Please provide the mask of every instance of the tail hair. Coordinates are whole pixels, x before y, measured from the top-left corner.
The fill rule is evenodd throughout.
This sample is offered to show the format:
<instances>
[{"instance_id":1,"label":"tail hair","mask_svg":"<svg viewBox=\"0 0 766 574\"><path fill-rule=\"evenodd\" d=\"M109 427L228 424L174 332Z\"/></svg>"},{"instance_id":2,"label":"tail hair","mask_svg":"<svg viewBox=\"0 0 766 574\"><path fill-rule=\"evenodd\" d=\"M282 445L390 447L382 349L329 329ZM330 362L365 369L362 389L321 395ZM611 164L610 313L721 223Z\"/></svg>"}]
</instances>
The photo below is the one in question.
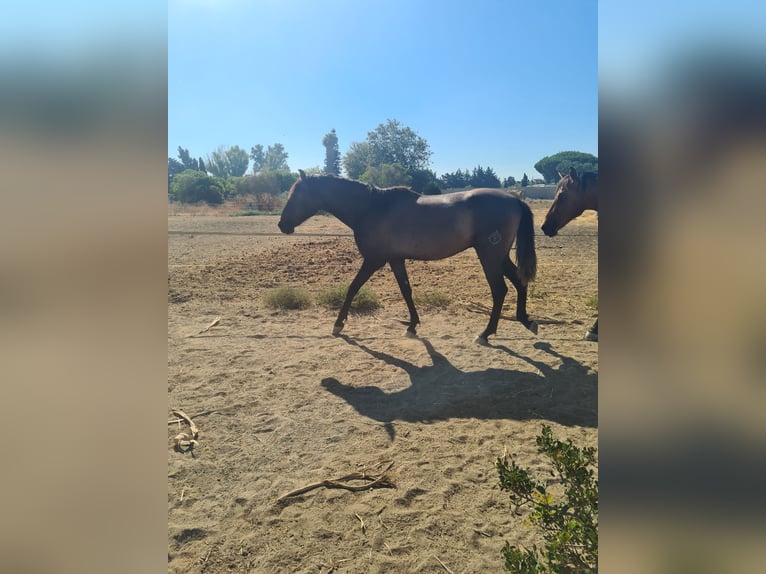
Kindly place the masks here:
<instances>
[{"instance_id":1,"label":"tail hair","mask_svg":"<svg viewBox=\"0 0 766 574\"><path fill-rule=\"evenodd\" d=\"M517 231L516 244L516 251L518 272L521 280L525 285L534 280L536 276L536 271L537 261L535 249L533 215L528 205L524 201L519 200L522 212L520 224Z\"/></svg>"}]
</instances>

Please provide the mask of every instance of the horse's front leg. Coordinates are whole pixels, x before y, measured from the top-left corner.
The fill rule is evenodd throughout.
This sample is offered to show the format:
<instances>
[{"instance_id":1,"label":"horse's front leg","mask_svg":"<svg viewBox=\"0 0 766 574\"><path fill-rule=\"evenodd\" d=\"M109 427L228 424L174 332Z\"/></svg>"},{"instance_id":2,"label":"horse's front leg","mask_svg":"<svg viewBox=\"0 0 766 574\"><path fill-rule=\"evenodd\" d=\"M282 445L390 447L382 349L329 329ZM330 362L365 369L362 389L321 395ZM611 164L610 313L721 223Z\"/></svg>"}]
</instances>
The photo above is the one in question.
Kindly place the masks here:
<instances>
[{"instance_id":1,"label":"horse's front leg","mask_svg":"<svg viewBox=\"0 0 766 574\"><path fill-rule=\"evenodd\" d=\"M412 297L412 290L408 279L408 275L406 269L404 259L397 259L388 262L394 274L410 314L410 321L406 333L407 336L416 337L416 328L420 321Z\"/></svg>"},{"instance_id":2,"label":"horse's front leg","mask_svg":"<svg viewBox=\"0 0 766 574\"><path fill-rule=\"evenodd\" d=\"M333 335L337 336L341 333L353 299L360 289L375 272L382 267L385 261L373 261L365 258L359 271L349 286L345 299L333 328Z\"/></svg>"}]
</instances>

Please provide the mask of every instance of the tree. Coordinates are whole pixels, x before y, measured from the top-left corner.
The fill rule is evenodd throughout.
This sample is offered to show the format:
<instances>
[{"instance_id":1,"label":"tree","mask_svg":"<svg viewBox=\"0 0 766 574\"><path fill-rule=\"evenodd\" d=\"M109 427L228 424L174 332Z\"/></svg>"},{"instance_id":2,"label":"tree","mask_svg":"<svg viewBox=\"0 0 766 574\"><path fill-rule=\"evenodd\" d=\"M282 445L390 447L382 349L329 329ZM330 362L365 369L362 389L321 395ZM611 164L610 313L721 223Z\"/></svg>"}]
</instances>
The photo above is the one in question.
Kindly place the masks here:
<instances>
[{"instance_id":1,"label":"tree","mask_svg":"<svg viewBox=\"0 0 766 574\"><path fill-rule=\"evenodd\" d=\"M255 175L262 170L265 164L265 155L263 145L257 144L251 148L250 157L252 164L252 170Z\"/></svg>"},{"instance_id":2,"label":"tree","mask_svg":"<svg viewBox=\"0 0 766 574\"><path fill-rule=\"evenodd\" d=\"M359 178L359 180L382 188L402 185L406 186L410 185L412 179L405 168L398 164L383 164L376 166L369 166L365 172Z\"/></svg>"},{"instance_id":3,"label":"tree","mask_svg":"<svg viewBox=\"0 0 766 574\"><path fill-rule=\"evenodd\" d=\"M452 173L445 173L439 178L443 189L462 188L470 186L470 173L467 169L465 172L459 169Z\"/></svg>"},{"instance_id":4,"label":"tree","mask_svg":"<svg viewBox=\"0 0 766 574\"><path fill-rule=\"evenodd\" d=\"M497 188L501 187L501 183L499 179L492 168L488 167L485 169L479 165L474 169L470 179L470 185L474 187L480 187Z\"/></svg>"},{"instance_id":5,"label":"tree","mask_svg":"<svg viewBox=\"0 0 766 574\"><path fill-rule=\"evenodd\" d=\"M289 167L287 163L288 154L281 143L276 143L268 147L264 156L264 164L263 169L273 171L289 171Z\"/></svg>"},{"instance_id":6,"label":"tree","mask_svg":"<svg viewBox=\"0 0 766 574\"><path fill-rule=\"evenodd\" d=\"M435 173L429 169L422 169L418 170L412 170L408 173L411 177L410 187L418 193L428 195L434 195L442 193L440 187L439 189L437 178Z\"/></svg>"},{"instance_id":7,"label":"tree","mask_svg":"<svg viewBox=\"0 0 766 574\"><path fill-rule=\"evenodd\" d=\"M516 181L514 177L513 176L509 176L504 180L503 185L504 188L512 187L516 185Z\"/></svg>"},{"instance_id":8,"label":"tree","mask_svg":"<svg viewBox=\"0 0 766 574\"><path fill-rule=\"evenodd\" d=\"M524 187L528 186L529 182L529 179L526 173L524 173L521 182L521 186Z\"/></svg>"},{"instance_id":9,"label":"tree","mask_svg":"<svg viewBox=\"0 0 766 574\"><path fill-rule=\"evenodd\" d=\"M209 204L219 204L223 202L225 190L223 182L218 178L209 176L197 170L187 169L174 177L171 185L170 196L172 200L184 203L193 203L206 202Z\"/></svg>"},{"instance_id":10,"label":"tree","mask_svg":"<svg viewBox=\"0 0 766 574\"><path fill-rule=\"evenodd\" d=\"M348 177L354 179L358 179L366 170L371 163L371 157L370 146L368 142L352 142L346 154L342 157L343 166Z\"/></svg>"},{"instance_id":11,"label":"tree","mask_svg":"<svg viewBox=\"0 0 766 574\"><path fill-rule=\"evenodd\" d=\"M221 145L217 150L211 153L208 157L206 163L207 170L214 175L222 178L235 177L242 177L247 170L249 162L249 158L247 152L238 146L225 147Z\"/></svg>"},{"instance_id":12,"label":"tree","mask_svg":"<svg viewBox=\"0 0 766 574\"><path fill-rule=\"evenodd\" d=\"M324 173L329 174L340 175L341 168L340 161L340 155L337 135L334 128L329 133L324 136L322 143L326 150L324 166Z\"/></svg>"},{"instance_id":13,"label":"tree","mask_svg":"<svg viewBox=\"0 0 766 574\"><path fill-rule=\"evenodd\" d=\"M563 151L550 156L546 156L537 162L533 167L543 176L546 183L556 183L560 179L557 172L566 173L569 171L570 167L574 167L581 174L583 171L598 172L598 158L591 154L574 151Z\"/></svg>"},{"instance_id":14,"label":"tree","mask_svg":"<svg viewBox=\"0 0 766 574\"><path fill-rule=\"evenodd\" d=\"M343 165L349 177L357 178L371 166L379 166L383 164L399 164L409 172L428 168L430 161L431 152L427 141L421 137L409 127L403 126L396 120L389 119L386 124L380 124L375 130L368 132L366 141L361 143L353 142L343 158Z\"/></svg>"},{"instance_id":15,"label":"tree","mask_svg":"<svg viewBox=\"0 0 766 574\"><path fill-rule=\"evenodd\" d=\"M175 176L188 169L200 171L206 173L205 167L201 158L197 159L191 158L189 150L180 146L177 149L179 159L168 157L168 193L170 197L172 182Z\"/></svg>"}]
</instances>

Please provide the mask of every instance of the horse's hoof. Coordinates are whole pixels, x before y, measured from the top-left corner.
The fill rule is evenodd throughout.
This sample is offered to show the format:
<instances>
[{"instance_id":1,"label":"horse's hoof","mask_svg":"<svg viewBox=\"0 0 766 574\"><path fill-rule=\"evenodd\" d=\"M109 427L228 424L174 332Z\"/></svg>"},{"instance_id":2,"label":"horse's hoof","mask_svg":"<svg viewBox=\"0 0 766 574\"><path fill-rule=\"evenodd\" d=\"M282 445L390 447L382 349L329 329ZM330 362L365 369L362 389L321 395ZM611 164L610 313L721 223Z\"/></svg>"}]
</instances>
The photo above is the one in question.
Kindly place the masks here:
<instances>
[{"instance_id":1,"label":"horse's hoof","mask_svg":"<svg viewBox=\"0 0 766 574\"><path fill-rule=\"evenodd\" d=\"M405 337L410 338L416 339L419 337L418 336L414 330L407 329L405 332Z\"/></svg>"},{"instance_id":2,"label":"horse's hoof","mask_svg":"<svg viewBox=\"0 0 766 574\"><path fill-rule=\"evenodd\" d=\"M585 340L589 341L598 342L598 333L590 330L588 330L584 338Z\"/></svg>"},{"instance_id":3,"label":"horse's hoof","mask_svg":"<svg viewBox=\"0 0 766 574\"><path fill-rule=\"evenodd\" d=\"M484 346L488 346L489 344L487 337L480 335L474 339L474 343Z\"/></svg>"},{"instance_id":4,"label":"horse's hoof","mask_svg":"<svg viewBox=\"0 0 766 574\"><path fill-rule=\"evenodd\" d=\"M344 326L342 325L335 325L333 328L332 332L333 336L339 336L342 331Z\"/></svg>"}]
</instances>

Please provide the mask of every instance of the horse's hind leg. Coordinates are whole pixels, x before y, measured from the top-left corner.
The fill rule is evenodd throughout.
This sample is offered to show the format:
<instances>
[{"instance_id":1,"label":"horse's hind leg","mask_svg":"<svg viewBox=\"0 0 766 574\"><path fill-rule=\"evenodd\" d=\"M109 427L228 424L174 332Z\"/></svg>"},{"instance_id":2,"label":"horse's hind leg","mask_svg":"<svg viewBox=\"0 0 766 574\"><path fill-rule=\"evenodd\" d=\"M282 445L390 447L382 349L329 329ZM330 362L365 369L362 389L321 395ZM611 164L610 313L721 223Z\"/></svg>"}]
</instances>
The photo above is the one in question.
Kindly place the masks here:
<instances>
[{"instance_id":1,"label":"horse's hind leg","mask_svg":"<svg viewBox=\"0 0 766 574\"><path fill-rule=\"evenodd\" d=\"M362 266L350 285L347 292L345 299L333 328L333 335L339 335L343 328L353 299L360 289L373 274L376 271L382 267L385 262L373 261L364 258Z\"/></svg>"},{"instance_id":2,"label":"horse's hind leg","mask_svg":"<svg viewBox=\"0 0 766 574\"><path fill-rule=\"evenodd\" d=\"M585 338L586 340L591 341L598 342L598 318L593 325L587 332Z\"/></svg>"},{"instance_id":3,"label":"horse's hind leg","mask_svg":"<svg viewBox=\"0 0 766 574\"><path fill-rule=\"evenodd\" d=\"M517 305L516 316L518 321L535 334L538 332L538 325L536 321L530 321L527 314L526 307L528 290L527 285L523 284L518 274L517 268L508 255L503 262L503 274L511 281L517 292Z\"/></svg>"},{"instance_id":4,"label":"horse's hind leg","mask_svg":"<svg viewBox=\"0 0 766 574\"><path fill-rule=\"evenodd\" d=\"M487 326L482 333L477 336L475 342L486 345L488 342L488 336L496 333L504 299L508 290L503 277L503 273L502 260L492 256L493 253L483 252L477 249L478 254L488 283L492 292L493 304L490 319Z\"/></svg>"},{"instance_id":5,"label":"horse's hind leg","mask_svg":"<svg viewBox=\"0 0 766 574\"><path fill-rule=\"evenodd\" d=\"M409 282L404 260L402 258L388 262L396 278L401 292L409 311L410 317L410 321L407 330L407 336L416 336L416 326L420 323L418 314L415 307L412 297L412 290Z\"/></svg>"}]
</instances>

